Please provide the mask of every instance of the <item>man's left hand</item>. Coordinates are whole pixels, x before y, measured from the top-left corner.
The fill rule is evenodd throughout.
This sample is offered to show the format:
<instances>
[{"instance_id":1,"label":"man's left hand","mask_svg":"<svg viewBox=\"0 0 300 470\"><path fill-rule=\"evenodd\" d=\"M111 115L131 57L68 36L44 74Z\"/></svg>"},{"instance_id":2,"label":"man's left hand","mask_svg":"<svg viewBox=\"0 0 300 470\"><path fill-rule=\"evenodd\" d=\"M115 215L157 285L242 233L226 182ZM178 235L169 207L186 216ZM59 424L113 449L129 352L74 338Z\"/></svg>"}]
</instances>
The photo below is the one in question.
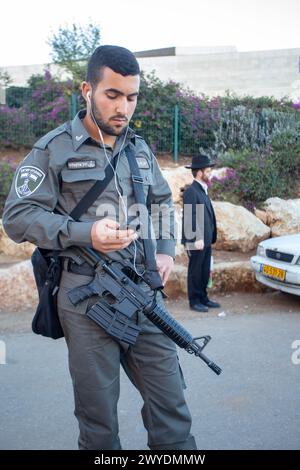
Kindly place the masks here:
<instances>
[{"instance_id":1,"label":"man's left hand","mask_svg":"<svg viewBox=\"0 0 300 470\"><path fill-rule=\"evenodd\" d=\"M157 268L160 275L161 276L163 285L165 285L174 266L174 261L172 257L168 255L164 254L157 254L156 256Z\"/></svg>"}]
</instances>

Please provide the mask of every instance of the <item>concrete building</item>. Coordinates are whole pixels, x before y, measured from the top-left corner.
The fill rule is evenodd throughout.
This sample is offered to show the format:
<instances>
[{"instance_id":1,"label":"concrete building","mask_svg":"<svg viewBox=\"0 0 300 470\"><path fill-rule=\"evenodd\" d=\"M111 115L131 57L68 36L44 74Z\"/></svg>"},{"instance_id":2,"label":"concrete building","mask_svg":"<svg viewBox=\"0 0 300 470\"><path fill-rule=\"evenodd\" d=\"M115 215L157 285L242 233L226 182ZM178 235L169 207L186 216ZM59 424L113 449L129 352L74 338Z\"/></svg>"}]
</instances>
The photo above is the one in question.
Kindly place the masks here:
<instances>
[{"instance_id":1,"label":"concrete building","mask_svg":"<svg viewBox=\"0 0 300 470\"><path fill-rule=\"evenodd\" d=\"M145 51L136 53L142 69L147 72L155 70L158 77L164 81L170 79L183 83L199 93L204 93L210 96L223 95L228 90L233 91L239 95L251 95L256 97L264 95L280 98L286 96L296 99L300 99L300 48L264 51L238 52L234 46L223 48L172 48L153 51Z\"/></svg>"},{"instance_id":2,"label":"concrete building","mask_svg":"<svg viewBox=\"0 0 300 470\"><path fill-rule=\"evenodd\" d=\"M62 78L66 78L66 73L62 69L62 68L54 64L36 64L32 65L19 65L14 66L0 67L0 73L7 72L12 79L12 86L26 86L28 79L33 75L40 74L44 73L45 69L49 69L52 74L58 76Z\"/></svg>"},{"instance_id":3,"label":"concrete building","mask_svg":"<svg viewBox=\"0 0 300 470\"><path fill-rule=\"evenodd\" d=\"M294 99L300 99L300 48L263 51L238 52L234 46L225 47L190 47L186 48L174 47L147 51L135 52L141 66L145 72L156 71L157 76L164 81L171 79L180 82L199 93L204 93L210 96L222 95L228 90L232 91L239 95L251 95L256 97L264 95L280 98L284 96L288 96ZM42 73L46 65L36 65L5 67L0 67L0 72L7 71L13 80L13 85L24 86L28 78L33 74ZM52 64L50 68L52 73L65 77L60 68Z\"/></svg>"}]
</instances>

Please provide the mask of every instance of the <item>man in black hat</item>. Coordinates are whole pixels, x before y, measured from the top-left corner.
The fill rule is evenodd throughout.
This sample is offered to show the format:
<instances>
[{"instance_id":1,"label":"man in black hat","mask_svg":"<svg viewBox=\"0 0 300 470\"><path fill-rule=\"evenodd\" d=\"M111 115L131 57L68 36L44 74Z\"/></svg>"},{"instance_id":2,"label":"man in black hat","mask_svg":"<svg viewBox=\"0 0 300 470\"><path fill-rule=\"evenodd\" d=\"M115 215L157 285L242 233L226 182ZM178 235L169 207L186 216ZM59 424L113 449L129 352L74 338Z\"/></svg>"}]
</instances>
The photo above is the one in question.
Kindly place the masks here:
<instances>
[{"instance_id":1,"label":"man in black hat","mask_svg":"<svg viewBox=\"0 0 300 470\"><path fill-rule=\"evenodd\" d=\"M219 308L220 304L208 298L207 291L207 285L209 280L211 259L211 245L216 242L217 234L216 220L214 210L208 195L208 185L211 169L215 164L210 160L208 156L201 154L193 157L191 165L187 165L186 168L191 168L194 179L193 184L183 193L183 223L182 242L185 246L189 257L188 274L188 294L190 309L201 312L207 312L209 308Z\"/></svg>"}]
</instances>

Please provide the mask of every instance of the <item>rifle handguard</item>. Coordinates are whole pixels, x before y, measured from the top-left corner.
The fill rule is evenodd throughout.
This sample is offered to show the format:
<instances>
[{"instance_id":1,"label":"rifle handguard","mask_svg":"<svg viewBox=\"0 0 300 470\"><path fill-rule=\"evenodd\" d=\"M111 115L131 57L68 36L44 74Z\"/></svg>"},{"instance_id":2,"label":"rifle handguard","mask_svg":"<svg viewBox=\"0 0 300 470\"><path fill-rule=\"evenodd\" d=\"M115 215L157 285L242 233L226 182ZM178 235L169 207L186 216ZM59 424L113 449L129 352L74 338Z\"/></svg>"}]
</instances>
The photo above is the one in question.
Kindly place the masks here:
<instances>
[{"instance_id":1,"label":"rifle handguard","mask_svg":"<svg viewBox=\"0 0 300 470\"><path fill-rule=\"evenodd\" d=\"M171 316L163 306L154 302L150 308L146 308L142 311L149 320L150 320L169 337L181 348L185 349L186 351L199 357L218 375L221 373L222 369L204 355L202 351L211 338L207 336L199 338L193 338L191 334ZM197 343L196 339L202 339L202 344Z\"/></svg>"}]
</instances>

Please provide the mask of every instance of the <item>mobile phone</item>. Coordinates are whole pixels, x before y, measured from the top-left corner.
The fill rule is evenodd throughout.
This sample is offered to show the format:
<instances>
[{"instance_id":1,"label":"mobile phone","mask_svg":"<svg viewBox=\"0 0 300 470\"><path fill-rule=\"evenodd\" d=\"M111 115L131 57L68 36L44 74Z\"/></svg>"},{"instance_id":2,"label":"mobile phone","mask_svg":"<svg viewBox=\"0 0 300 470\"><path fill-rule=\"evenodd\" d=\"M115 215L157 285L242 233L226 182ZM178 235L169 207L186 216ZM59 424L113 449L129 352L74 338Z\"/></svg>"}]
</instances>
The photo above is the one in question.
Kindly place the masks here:
<instances>
[{"instance_id":1,"label":"mobile phone","mask_svg":"<svg viewBox=\"0 0 300 470\"><path fill-rule=\"evenodd\" d=\"M135 231L136 233L139 229L140 231L140 224L135 225L125 224L127 225L123 225L118 228L120 230L127 230L131 229Z\"/></svg>"}]
</instances>

